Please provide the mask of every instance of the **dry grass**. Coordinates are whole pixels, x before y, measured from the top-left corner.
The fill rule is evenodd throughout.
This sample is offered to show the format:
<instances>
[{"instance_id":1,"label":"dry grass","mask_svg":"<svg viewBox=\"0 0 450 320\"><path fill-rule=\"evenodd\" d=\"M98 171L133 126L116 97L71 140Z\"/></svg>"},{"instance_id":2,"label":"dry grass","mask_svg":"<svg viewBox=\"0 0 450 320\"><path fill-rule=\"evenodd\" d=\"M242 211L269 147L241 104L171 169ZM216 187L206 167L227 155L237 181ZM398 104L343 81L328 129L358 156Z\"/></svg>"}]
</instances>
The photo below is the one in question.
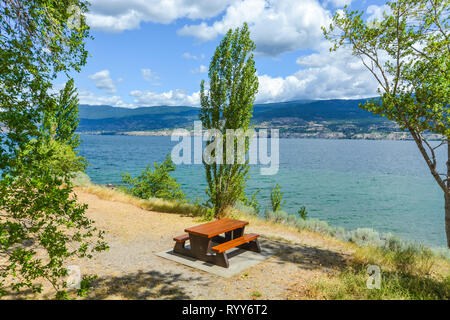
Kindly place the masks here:
<instances>
[{"instance_id":1,"label":"dry grass","mask_svg":"<svg viewBox=\"0 0 450 320\"><path fill-rule=\"evenodd\" d=\"M203 216L205 213L205 209L198 205L186 202L172 201L155 198L146 200L137 198L122 191L121 190L113 189L102 186L91 184L87 184L86 186L80 187L76 187L75 190L79 190L96 195L100 198L105 200L114 201L130 204L145 210L155 211L167 213L175 213L187 216Z\"/></svg>"},{"instance_id":2,"label":"dry grass","mask_svg":"<svg viewBox=\"0 0 450 320\"><path fill-rule=\"evenodd\" d=\"M392 251L386 251L372 246L360 247L355 246L355 251L346 269L336 275L323 277L312 283L307 290L307 296L312 299L391 299L402 300L409 299L418 300L429 299L448 300L450 296L450 265L447 260L441 257L434 256L427 250L420 252L408 252L408 250ZM381 271L381 287L377 289L368 289L366 282L368 278L367 269L369 265L374 265L379 267Z\"/></svg>"}]
</instances>

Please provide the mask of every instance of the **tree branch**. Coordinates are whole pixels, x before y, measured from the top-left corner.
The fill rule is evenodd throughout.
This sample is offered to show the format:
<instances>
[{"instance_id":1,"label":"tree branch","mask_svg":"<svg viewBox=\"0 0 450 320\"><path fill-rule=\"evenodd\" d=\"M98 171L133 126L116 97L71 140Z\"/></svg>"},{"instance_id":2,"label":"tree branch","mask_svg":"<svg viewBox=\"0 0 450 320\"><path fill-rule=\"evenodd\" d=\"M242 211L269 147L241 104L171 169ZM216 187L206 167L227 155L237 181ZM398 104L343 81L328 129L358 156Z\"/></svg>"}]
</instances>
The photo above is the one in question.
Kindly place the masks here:
<instances>
[{"instance_id":1,"label":"tree branch","mask_svg":"<svg viewBox=\"0 0 450 320\"><path fill-rule=\"evenodd\" d=\"M435 165L433 165L433 161L430 158L423 145L424 140L420 137L420 133L415 131L414 129L409 126L408 125L408 129L419 149L429 168L432 175L445 194L450 195L450 190L446 185L444 181L439 175L435 168Z\"/></svg>"}]
</instances>

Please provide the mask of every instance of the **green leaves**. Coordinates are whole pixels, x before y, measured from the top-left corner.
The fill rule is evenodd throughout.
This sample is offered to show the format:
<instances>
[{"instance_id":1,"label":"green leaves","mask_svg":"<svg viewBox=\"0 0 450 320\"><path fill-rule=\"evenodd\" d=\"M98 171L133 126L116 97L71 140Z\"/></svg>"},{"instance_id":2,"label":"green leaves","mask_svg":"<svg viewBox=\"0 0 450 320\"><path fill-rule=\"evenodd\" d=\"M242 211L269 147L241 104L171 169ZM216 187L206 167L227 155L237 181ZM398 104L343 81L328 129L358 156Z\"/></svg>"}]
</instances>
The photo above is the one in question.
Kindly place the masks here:
<instances>
[{"instance_id":1,"label":"green leaves","mask_svg":"<svg viewBox=\"0 0 450 320\"><path fill-rule=\"evenodd\" d=\"M450 64L448 0L415 0L411 1L399 0L388 2L390 13L384 13L382 20L378 21L366 22L361 18L362 12L344 10L342 14L335 14L332 24L329 29L324 29L325 37L334 43L331 50L336 50L342 46L348 46L353 49L353 54L359 57L378 82L381 89L380 93L381 99L360 106L376 114L382 115L397 122L401 128L421 132L428 131L440 134L444 136L450 136L450 111L449 107L450 89L450 76L449 68Z\"/></svg>"},{"instance_id":2,"label":"green leaves","mask_svg":"<svg viewBox=\"0 0 450 320\"><path fill-rule=\"evenodd\" d=\"M271 204L273 212L276 212L279 211L285 204L287 202L282 200L283 194L283 192L281 192L281 188L279 184L276 184L274 188L272 188L270 197L271 201Z\"/></svg>"},{"instance_id":3,"label":"green leaves","mask_svg":"<svg viewBox=\"0 0 450 320\"><path fill-rule=\"evenodd\" d=\"M439 173L435 150L446 143L450 149L450 39L449 16L450 0L397 0L386 3L389 9L380 21L367 22L362 20L362 12L350 12L346 9L340 14L335 14L332 25L324 31L325 37L333 43L331 51L343 46L350 46L354 55L358 56L378 82L380 98L369 101L360 107L394 121L404 130L409 131L428 166L432 175L447 197L450 196L450 152L446 163L447 173ZM424 133L434 133L442 136L442 143L433 147L424 137ZM450 248L450 211L446 210L446 223L447 243Z\"/></svg>"},{"instance_id":4,"label":"green leaves","mask_svg":"<svg viewBox=\"0 0 450 320\"><path fill-rule=\"evenodd\" d=\"M62 90L55 97L51 97L46 108L43 113L43 123L41 129L42 130L46 131L46 134L51 135L54 139L70 146L74 149L80 145L79 135L75 134L77 128L79 123L78 112L78 99L73 79L69 79Z\"/></svg>"},{"instance_id":5,"label":"green leaves","mask_svg":"<svg viewBox=\"0 0 450 320\"><path fill-rule=\"evenodd\" d=\"M170 176L170 172L175 171L176 167L169 154L167 154L164 162L160 164L154 163L154 168L153 172L149 164L137 178L132 178L129 173L122 174L123 182L128 185L125 190L131 194L142 199L159 198L170 200L182 200L185 198L185 194L180 190L180 186L173 177Z\"/></svg>"},{"instance_id":6,"label":"green leaves","mask_svg":"<svg viewBox=\"0 0 450 320\"><path fill-rule=\"evenodd\" d=\"M77 101L73 80L68 81L65 88L56 96L49 93L53 81L60 72L78 71L86 63L87 53L83 40L90 35L83 15L87 10L87 2L82 0L48 1L23 0L19 1L1 1L0 10L0 85L0 253L2 257L0 268L0 295L9 290L20 290L27 288L40 293L43 280L49 281L56 291L63 291L64 285L62 277L67 273L63 265L66 258L91 256L92 252L106 249L102 233L95 228L92 221L85 216L86 206L77 203L76 196L73 192L71 180L75 171L84 171L85 161L74 152L79 143L78 138L74 133L78 124L77 115ZM70 11L71 6L77 6L82 14L80 23L69 27Z\"/></svg>"},{"instance_id":7,"label":"green leaves","mask_svg":"<svg viewBox=\"0 0 450 320\"><path fill-rule=\"evenodd\" d=\"M225 212L226 208L232 206L239 199L245 198L245 183L248 178L248 164L226 164L226 158L227 143L234 143L230 147L237 151L237 138L233 138L231 142L226 140L227 134L227 129L242 129L244 132L249 129L255 95L258 89L258 80L252 52L256 47L250 38L248 26L245 22L242 27L234 30L229 30L216 49L209 67L209 91L205 91L205 81L201 82L200 96L201 104L200 119L204 128L218 130L221 134L221 143L212 138L207 141L207 146L217 143L222 145L223 162L209 164L204 161L208 185L207 194L209 198L207 204L214 209L215 216L220 216ZM248 154L249 141L246 137L245 148L245 154Z\"/></svg>"}]
</instances>

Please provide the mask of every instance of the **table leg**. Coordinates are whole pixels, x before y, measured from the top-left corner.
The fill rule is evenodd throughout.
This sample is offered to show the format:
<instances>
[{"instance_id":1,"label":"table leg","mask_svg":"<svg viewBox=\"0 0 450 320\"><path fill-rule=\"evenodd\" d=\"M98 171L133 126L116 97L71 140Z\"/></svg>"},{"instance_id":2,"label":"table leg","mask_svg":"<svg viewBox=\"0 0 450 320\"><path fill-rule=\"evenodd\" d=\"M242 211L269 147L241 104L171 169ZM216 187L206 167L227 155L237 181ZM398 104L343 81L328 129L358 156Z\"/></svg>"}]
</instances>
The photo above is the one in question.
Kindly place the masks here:
<instances>
[{"instance_id":1,"label":"table leg","mask_svg":"<svg viewBox=\"0 0 450 320\"><path fill-rule=\"evenodd\" d=\"M244 227L237 229L233 230L233 239L235 239L243 236L244 235L244 231L245 227Z\"/></svg>"},{"instance_id":2,"label":"table leg","mask_svg":"<svg viewBox=\"0 0 450 320\"><path fill-rule=\"evenodd\" d=\"M211 243L211 239L204 237L194 235L190 234L190 245L192 253L192 254L200 259L203 257L206 257L207 253L209 252Z\"/></svg>"},{"instance_id":3,"label":"table leg","mask_svg":"<svg viewBox=\"0 0 450 320\"><path fill-rule=\"evenodd\" d=\"M253 251L259 253L261 253L261 250L260 245L258 239L255 239L249 242L238 246L238 248L244 249L246 250Z\"/></svg>"},{"instance_id":4,"label":"table leg","mask_svg":"<svg viewBox=\"0 0 450 320\"><path fill-rule=\"evenodd\" d=\"M229 267L228 259L226 253L214 254L209 254L212 241L208 238L194 235L190 234L190 249L185 248L183 243L176 243L173 251L176 253L192 257L202 261L208 262L213 264L227 268Z\"/></svg>"}]
</instances>

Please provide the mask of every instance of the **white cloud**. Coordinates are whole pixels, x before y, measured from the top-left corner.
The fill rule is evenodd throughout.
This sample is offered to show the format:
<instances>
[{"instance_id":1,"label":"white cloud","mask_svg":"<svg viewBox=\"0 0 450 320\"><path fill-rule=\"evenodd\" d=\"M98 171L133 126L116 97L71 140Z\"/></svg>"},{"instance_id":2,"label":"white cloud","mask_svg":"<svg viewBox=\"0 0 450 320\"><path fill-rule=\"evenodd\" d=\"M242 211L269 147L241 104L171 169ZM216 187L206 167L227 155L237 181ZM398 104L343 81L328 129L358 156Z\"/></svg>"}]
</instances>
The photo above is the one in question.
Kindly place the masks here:
<instances>
[{"instance_id":1,"label":"white cloud","mask_svg":"<svg viewBox=\"0 0 450 320\"><path fill-rule=\"evenodd\" d=\"M151 82L159 79L159 76L154 72L150 70L152 69L141 69L141 72L143 77L145 81Z\"/></svg>"},{"instance_id":2,"label":"white cloud","mask_svg":"<svg viewBox=\"0 0 450 320\"><path fill-rule=\"evenodd\" d=\"M198 91L191 94L187 94L185 90L177 89L162 93L158 93L151 91L143 91L137 90L130 92L131 96L135 97L134 104L138 106L159 106L163 105L172 106L177 106L181 105L190 106L198 106L200 102L199 99L200 95Z\"/></svg>"},{"instance_id":3,"label":"white cloud","mask_svg":"<svg viewBox=\"0 0 450 320\"><path fill-rule=\"evenodd\" d=\"M331 14L316 0L280 0L276 1L262 0L244 0L233 2L226 10L221 20L216 21L210 25L203 21L198 24L186 25L178 31L178 35L193 36L202 41L208 41L226 33L229 29L240 26L246 21L249 25L252 37L255 42L257 53L265 55L276 56L282 53L295 50L315 48L317 44L323 37L321 27L330 23Z\"/></svg>"},{"instance_id":4,"label":"white cloud","mask_svg":"<svg viewBox=\"0 0 450 320\"><path fill-rule=\"evenodd\" d=\"M109 97L102 96L98 96L93 93L89 91L79 91L78 96L80 104L99 105L108 105L116 107L125 107L129 108L134 107L134 106L123 101L121 97L116 95L117 96L107 96Z\"/></svg>"},{"instance_id":5,"label":"white cloud","mask_svg":"<svg viewBox=\"0 0 450 320\"><path fill-rule=\"evenodd\" d=\"M204 59L206 55L202 54L200 56L192 55L192 54L188 52L184 52L182 56L186 59L191 59L195 60Z\"/></svg>"},{"instance_id":6,"label":"white cloud","mask_svg":"<svg viewBox=\"0 0 450 320\"><path fill-rule=\"evenodd\" d=\"M379 21L383 19L383 12L385 12L389 14L391 11L390 7L387 5L383 5L379 6L375 5L371 5L367 8L366 13L370 16L366 19L370 22L374 21L376 19Z\"/></svg>"},{"instance_id":7,"label":"white cloud","mask_svg":"<svg viewBox=\"0 0 450 320\"><path fill-rule=\"evenodd\" d=\"M319 52L298 58L297 63L302 68L292 75L285 77L272 77L268 75L259 75L259 91L256 98L257 103L262 103L288 101L300 99L308 99L365 98L377 95L377 90L378 84L368 70L364 67L359 59L351 55L350 49L341 49L336 52L328 52L328 43L322 43Z\"/></svg>"},{"instance_id":8,"label":"white cloud","mask_svg":"<svg viewBox=\"0 0 450 320\"><path fill-rule=\"evenodd\" d=\"M199 68L193 69L192 68L191 73L198 74L205 73L209 70L208 69L205 65L200 65Z\"/></svg>"},{"instance_id":9,"label":"white cloud","mask_svg":"<svg viewBox=\"0 0 450 320\"><path fill-rule=\"evenodd\" d=\"M224 10L232 0L167 0L163 1L157 0L91 0L90 12L86 14L88 24L94 29L99 29L111 32L120 32L126 30L139 29L141 22L168 23L180 18L199 19L204 19L214 17Z\"/></svg>"},{"instance_id":10,"label":"white cloud","mask_svg":"<svg viewBox=\"0 0 450 320\"><path fill-rule=\"evenodd\" d=\"M327 5L330 4L335 7L337 8L347 6L345 5L350 6L352 2L352 0L327 0L326 3Z\"/></svg>"},{"instance_id":11,"label":"white cloud","mask_svg":"<svg viewBox=\"0 0 450 320\"><path fill-rule=\"evenodd\" d=\"M116 92L117 91L114 83L110 76L110 74L109 70L105 69L94 74L88 76L89 78L90 79L94 81L97 88L103 90L105 90L107 93L112 94Z\"/></svg>"}]
</instances>

